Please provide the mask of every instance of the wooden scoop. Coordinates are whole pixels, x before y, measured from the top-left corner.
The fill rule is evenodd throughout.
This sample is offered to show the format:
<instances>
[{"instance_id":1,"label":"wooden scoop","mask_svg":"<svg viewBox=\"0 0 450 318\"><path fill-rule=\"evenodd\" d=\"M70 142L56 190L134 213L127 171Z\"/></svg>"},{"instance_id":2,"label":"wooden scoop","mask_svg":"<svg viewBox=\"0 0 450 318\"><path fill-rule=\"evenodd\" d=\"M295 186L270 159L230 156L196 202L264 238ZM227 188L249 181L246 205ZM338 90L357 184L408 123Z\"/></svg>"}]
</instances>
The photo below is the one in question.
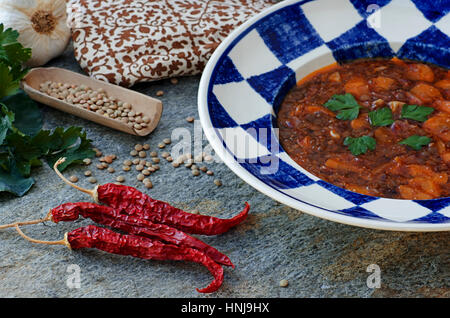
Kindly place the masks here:
<instances>
[{"instance_id":1,"label":"wooden scoop","mask_svg":"<svg viewBox=\"0 0 450 318\"><path fill-rule=\"evenodd\" d=\"M34 100L71 114L100 124L105 126L131 134L141 136L147 135L155 129L161 117L162 111L162 102L159 100L120 86L94 79L78 73L59 68L51 67L47 68L35 68L29 71L22 81L21 85L24 91ZM129 127L128 125L117 119L110 118L64 101L50 96L40 91L40 84L49 81L79 85L84 85L94 90L102 88L109 97L114 97L121 101L130 103L135 112L142 112L143 116L151 118L148 126L140 130Z\"/></svg>"}]
</instances>

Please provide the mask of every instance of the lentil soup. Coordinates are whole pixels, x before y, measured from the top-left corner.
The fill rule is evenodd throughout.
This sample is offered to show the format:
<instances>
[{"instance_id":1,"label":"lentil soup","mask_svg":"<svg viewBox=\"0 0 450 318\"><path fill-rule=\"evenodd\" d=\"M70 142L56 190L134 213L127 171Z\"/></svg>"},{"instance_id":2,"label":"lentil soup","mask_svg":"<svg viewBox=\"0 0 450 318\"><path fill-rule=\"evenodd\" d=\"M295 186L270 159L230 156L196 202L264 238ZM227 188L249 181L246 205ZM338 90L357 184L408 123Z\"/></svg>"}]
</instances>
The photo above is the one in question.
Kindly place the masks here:
<instances>
[{"instance_id":1,"label":"lentil soup","mask_svg":"<svg viewBox=\"0 0 450 318\"><path fill-rule=\"evenodd\" d=\"M449 169L450 165L450 71L437 66L412 61L380 59L358 60L340 65L330 65L307 76L291 89L281 104L277 118L281 144L287 153L300 165L321 179L343 188L366 195L391 198L420 200L450 197Z\"/></svg>"}]
</instances>

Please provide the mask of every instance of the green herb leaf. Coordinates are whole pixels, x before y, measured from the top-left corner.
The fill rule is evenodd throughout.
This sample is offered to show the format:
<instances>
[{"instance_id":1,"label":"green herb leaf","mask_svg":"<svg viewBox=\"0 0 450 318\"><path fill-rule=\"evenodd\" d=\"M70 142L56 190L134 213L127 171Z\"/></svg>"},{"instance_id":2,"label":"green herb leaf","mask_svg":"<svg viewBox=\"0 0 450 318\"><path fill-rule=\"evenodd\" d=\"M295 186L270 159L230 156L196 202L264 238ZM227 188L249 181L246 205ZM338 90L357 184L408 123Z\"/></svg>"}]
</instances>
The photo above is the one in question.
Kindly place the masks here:
<instances>
[{"instance_id":1,"label":"green herb leaf","mask_svg":"<svg viewBox=\"0 0 450 318\"><path fill-rule=\"evenodd\" d=\"M19 90L18 92L12 95L6 97L0 100L0 103L3 103L11 112L15 113L15 118L14 126L25 135L33 136L39 132L42 128L43 122L40 110L36 103L23 91Z\"/></svg>"},{"instance_id":2,"label":"green herb leaf","mask_svg":"<svg viewBox=\"0 0 450 318\"><path fill-rule=\"evenodd\" d=\"M346 137L344 140L344 145L348 146L349 149L353 155L357 156L365 153L369 150L374 150L376 146L376 141L373 137L367 136L363 136L355 138L351 137Z\"/></svg>"},{"instance_id":3,"label":"green herb leaf","mask_svg":"<svg viewBox=\"0 0 450 318\"><path fill-rule=\"evenodd\" d=\"M391 109L387 107L385 107L369 112L369 117L370 121L373 126L388 126L395 122L394 121Z\"/></svg>"},{"instance_id":4,"label":"green herb leaf","mask_svg":"<svg viewBox=\"0 0 450 318\"><path fill-rule=\"evenodd\" d=\"M8 131L13 129L14 115L14 113L10 112L5 105L4 105L0 103L0 145L2 144L7 135Z\"/></svg>"},{"instance_id":5,"label":"green herb leaf","mask_svg":"<svg viewBox=\"0 0 450 318\"><path fill-rule=\"evenodd\" d=\"M4 30L4 25L0 23L0 61L13 68L20 66L29 59L31 58L31 48L24 48L18 41L19 33L11 28ZM15 81L19 78L14 78Z\"/></svg>"},{"instance_id":6,"label":"green herb leaf","mask_svg":"<svg viewBox=\"0 0 450 318\"><path fill-rule=\"evenodd\" d=\"M428 145L431 142L431 138L430 138L426 136L413 135L405 139L398 143L409 146L415 150L419 150L424 146Z\"/></svg>"},{"instance_id":7,"label":"green herb leaf","mask_svg":"<svg viewBox=\"0 0 450 318\"><path fill-rule=\"evenodd\" d=\"M6 96L16 93L19 89L20 85L20 81L16 79L15 80L10 72L10 68L6 65L5 64L0 62L0 99Z\"/></svg>"},{"instance_id":8,"label":"green herb leaf","mask_svg":"<svg viewBox=\"0 0 450 318\"><path fill-rule=\"evenodd\" d=\"M0 166L0 192L9 192L18 196L23 196L31 187L34 183L33 179L29 177L23 177L13 162L10 167L9 171L5 170Z\"/></svg>"},{"instance_id":9,"label":"green herb leaf","mask_svg":"<svg viewBox=\"0 0 450 318\"><path fill-rule=\"evenodd\" d=\"M434 108L430 107L415 105L403 105L401 114L401 118L410 119L422 122L426 121L429 115L434 111Z\"/></svg>"},{"instance_id":10,"label":"green herb leaf","mask_svg":"<svg viewBox=\"0 0 450 318\"><path fill-rule=\"evenodd\" d=\"M332 96L327 102L323 105L332 111L337 112L336 118L343 120L352 120L358 117L360 106L355 99L350 93L346 93L348 94L340 95L337 94Z\"/></svg>"}]
</instances>

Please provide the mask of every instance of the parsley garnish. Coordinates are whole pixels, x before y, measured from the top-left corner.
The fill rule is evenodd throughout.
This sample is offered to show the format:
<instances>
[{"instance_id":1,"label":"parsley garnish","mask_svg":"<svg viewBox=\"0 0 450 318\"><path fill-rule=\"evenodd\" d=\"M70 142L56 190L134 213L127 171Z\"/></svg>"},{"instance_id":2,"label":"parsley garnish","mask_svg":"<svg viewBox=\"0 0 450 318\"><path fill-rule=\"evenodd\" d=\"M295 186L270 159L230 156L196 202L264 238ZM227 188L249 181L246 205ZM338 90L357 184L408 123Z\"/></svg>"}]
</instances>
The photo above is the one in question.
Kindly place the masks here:
<instances>
[{"instance_id":1,"label":"parsley garnish","mask_svg":"<svg viewBox=\"0 0 450 318\"><path fill-rule=\"evenodd\" d=\"M376 146L376 141L373 137L367 136L364 136L355 138L351 137L346 137L344 140L344 145L348 146L349 149L353 155L357 156L366 153L370 148L370 150L374 150Z\"/></svg>"},{"instance_id":2,"label":"parsley garnish","mask_svg":"<svg viewBox=\"0 0 450 318\"><path fill-rule=\"evenodd\" d=\"M379 109L369 112L369 116L371 124L374 126L388 126L395 122L393 118L391 109L387 107L382 107L384 108Z\"/></svg>"},{"instance_id":3,"label":"parsley garnish","mask_svg":"<svg viewBox=\"0 0 450 318\"><path fill-rule=\"evenodd\" d=\"M434 110L434 108L430 107L415 105L405 105L402 107L401 118L403 118L410 119L422 122L426 121L429 114L430 115Z\"/></svg>"},{"instance_id":4,"label":"parsley garnish","mask_svg":"<svg viewBox=\"0 0 450 318\"><path fill-rule=\"evenodd\" d=\"M350 93L345 93L347 94L341 95L335 94L323 105L332 111L337 112L336 118L343 120L352 120L358 117L360 106L355 99Z\"/></svg>"},{"instance_id":5,"label":"parsley garnish","mask_svg":"<svg viewBox=\"0 0 450 318\"><path fill-rule=\"evenodd\" d=\"M429 137L425 136L414 135L405 139L398 143L409 146L415 150L419 150L424 146L428 145L431 141L431 140Z\"/></svg>"}]
</instances>

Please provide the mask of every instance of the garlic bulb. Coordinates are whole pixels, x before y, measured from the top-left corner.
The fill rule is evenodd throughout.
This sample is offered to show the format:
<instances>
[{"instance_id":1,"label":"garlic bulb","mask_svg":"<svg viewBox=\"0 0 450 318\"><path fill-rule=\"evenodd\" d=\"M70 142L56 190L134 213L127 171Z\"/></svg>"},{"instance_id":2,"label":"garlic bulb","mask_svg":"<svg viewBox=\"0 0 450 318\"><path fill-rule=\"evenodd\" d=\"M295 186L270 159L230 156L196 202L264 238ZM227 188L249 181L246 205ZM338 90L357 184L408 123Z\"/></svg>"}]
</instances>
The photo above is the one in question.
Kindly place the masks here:
<instances>
[{"instance_id":1,"label":"garlic bulb","mask_svg":"<svg viewBox=\"0 0 450 318\"><path fill-rule=\"evenodd\" d=\"M0 23L4 24L5 28L11 28L18 31L20 35L18 41L25 47L32 49L32 58L25 64L31 67L43 65L51 59L62 54L69 41L71 33L66 21L66 7L65 0L0 0Z\"/></svg>"}]
</instances>

